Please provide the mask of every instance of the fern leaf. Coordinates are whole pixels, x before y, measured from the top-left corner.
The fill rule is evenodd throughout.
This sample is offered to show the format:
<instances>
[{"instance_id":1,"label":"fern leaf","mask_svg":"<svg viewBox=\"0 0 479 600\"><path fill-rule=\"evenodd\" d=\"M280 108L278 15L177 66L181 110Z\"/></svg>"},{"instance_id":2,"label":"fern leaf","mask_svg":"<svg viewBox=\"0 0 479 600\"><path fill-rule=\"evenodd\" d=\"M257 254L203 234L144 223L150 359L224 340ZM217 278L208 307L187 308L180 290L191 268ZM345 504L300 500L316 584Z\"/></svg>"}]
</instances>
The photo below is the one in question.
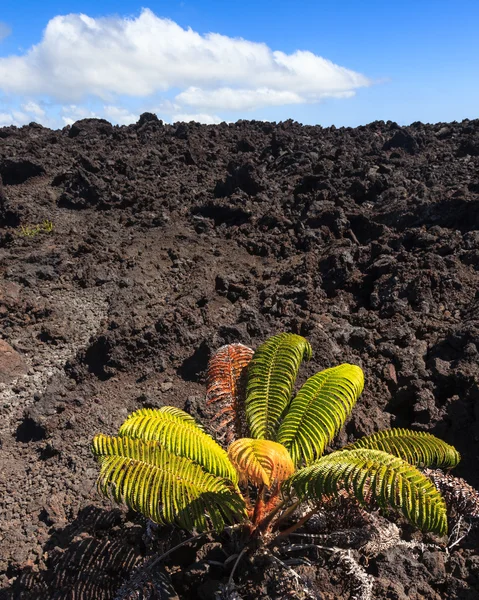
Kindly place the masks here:
<instances>
[{"instance_id":1,"label":"fern leaf","mask_svg":"<svg viewBox=\"0 0 479 600\"><path fill-rule=\"evenodd\" d=\"M245 425L244 406L240 401L244 389L246 369L252 358L254 351L250 348L242 344L237 343L221 346L209 361L207 373L207 405L213 405L216 411L213 419L219 422L216 429L220 438L224 436L227 444L244 434Z\"/></svg>"},{"instance_id":2,"label":"fern leaf","mask_svg":"<svg viewBox=\"0 0 479 600\"><path fill-rule=\"evenodd\" d=\"M280 444L269 440L243 438L236 441L229 447L228 454L231 461L236 468L242 480L250 482L257 485L263 484L269 487L272 484L283 481L289 477L294 473L294 465L290 456L286 448Z\"/></svg>"},{"instance_id":3,"label":"fern leaf","mask_svg":"<svg viewBox=\"0 0 479 600\"><path fill-rule=\"evenodd\" d=\"M346 450L365 448L380 450L401 458L411 464L420 467L427 467L450 468L454 467L460 462L460 454L454 447L431 434L398 428L379 432L360 439L344 448Z\"/></svg>"},{"instance_id":4,"label":"fern leaf","mask_svg":"<svg viewBox=\"0 0 479 600\"><path fill-rule=\"evenodd\" d=\"M313 352L308 341L303 337L293 334L283 333L270 338L257 349L248 368L248 377L246 395L246 413L250 430L252 437L262 439L275 439L279 421L288 405L301 361L310 359Z\"/></svg>"},{"instance_id":5,"label":"fern leaf","mask_svg":"<svg viewBox=\"0 0 479 600\"><path fill-rule=\"evenodd\" d=\"M344 491L356 497L361 503L366 504L372 501L383 507L390 506L401 511L410 522L422 529L442 534L447 532L446 504L443 498L430 480L417 469L403 460L390 454L377 450L365 449L336 451L335 452L300 470L284 484L294 490L300 499L321 499L325 497L338 496Z\"/></svg>"},{"instance_id":6,"label":"fern leaf","mask_svg":"<svg viewBox=\"0 0 479 600\"><path fill-rule=\"evenodd\" d=\"M214 439L202 430L188 413L174 407L163 407L159 409L141 409L129 415L119 430L119 437L125 437L137 438L147 441L157 441L160 445L176 455L188 458L201 466L210 473L231 480L235 485L238 481L237 474L229 460L226 452Z\"/></svg>"},{"instance_id":7,"label":"fern leaf","mask_svg":"<svg viewBox=\"0 0 479 600\"><path fill-rule=\"evenodd\" d=\"M176 407L170 406L164 406L158 409L161 413L165 413L173 415L181 419L190 424L195 426L204 431L204 426L196 421L190 414ZM147 408L143 410L148 410Z\"/></svg>"},{"instance_id":8,"label":"fern leaf","mask_svg":"<svg viewBox=\"0 0 479 600\"><path fill-rule=\"evenodd\" d=\"M215 530L221 531L227 523L233 523L245 515L245 505L242 497L229 481L205 472L202 467L187 458L174 455L155 441L147 441L125 437L111 437L97 434L93 441L93 451L99 460L101 465L98 481L98 488L101 493L119 503L124 503L133 510L160 524L175 523L188 530L196 529L202 531L208 528L207 514Z\"/></svg>"},{"instance_id":9,"label":"fern leaf","mask_svg":"<svg viewBox=\"0 0 479 600\"><path fill-rule=\"evenodd\" d=\"M282 424L279 430L277 440L287 447L296 465L301 459L307 464L321 456L327 446L340 430L354 406L364 387L364 376L362 370L357 365L343 364L336 367L325 370L309 378L292 401Z\"/></svg>"}]
</instances>

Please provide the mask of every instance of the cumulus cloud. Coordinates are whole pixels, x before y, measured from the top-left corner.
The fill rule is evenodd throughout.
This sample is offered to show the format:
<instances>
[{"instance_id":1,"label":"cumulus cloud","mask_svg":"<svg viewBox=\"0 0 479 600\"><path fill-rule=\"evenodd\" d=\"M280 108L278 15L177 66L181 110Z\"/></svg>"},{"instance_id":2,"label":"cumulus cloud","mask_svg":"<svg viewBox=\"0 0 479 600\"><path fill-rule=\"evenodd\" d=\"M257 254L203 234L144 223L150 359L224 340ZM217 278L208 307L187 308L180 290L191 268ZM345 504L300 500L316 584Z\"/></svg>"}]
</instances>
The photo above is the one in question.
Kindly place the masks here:
<instances>
[{"instance_id":1,"label":"cumulus cloud","mask_svg":"<svg viewBox=\"0 0 479 600\"><path fill-rule=\"evenodd\" d=\"M202 113L194 114L183 113L179 113L172 116L172 122L189 122L193 121L205 124L219 124L225 120L219 117L219 116Z\"/></svg>"},{"instance_id":2,"label":"cumulus cloud","mask_svg":"<svg viewBox=\"0 0 479 600\"><path fill-rule=\"evenodd\" d=\"M4 110L0 105L0 126L7 126L14 125L18 127L29 123L35 120L40 120L35 117L45 117L45 114L39 106L34 103L29 103L21 106L21 110ZM42 111L41 115L37 114Z\"/></svg>"},{"instance_id":3,"label":"cumulus cloud","mask_svg":"<svg viewBox=\"0 0 479 600\"><path fill-rule=\"evenodd\" d=\"M18 125L23 124L23 120L22 119L18 120L14 115L13 112L0 112L0 126Z\"/></svg>"},{"instance_id":4,"label":"cumulus cloud","mask_svg":"<svg viewBox=\"0 0 479 600\"><path fill-rule=\"evenodd\" d=\"M103 107L103 111L106 118L112 121L121 125L127 125L135 123L139 120L139 115L135 114L124 108L112 105L108 105Z\"/></svg>"},{"instance_id":5,"label":"cumulus cloud","mask_svg":"<svg viewBox=\"0 0 479 600\"><path fill-rule=\"evenodd\" d=\"M250 89L236 89L229 87L225 87L214 90L205 90L195 87L191 87L176 96L176 101L190 106L213 110L231 110L235 111L248 110L253 110L260 106L278 106L290 104L298 104L306 102L306 99L293 91L283 90L274 90L266 88Z\"/></svg>"},{"instance_id":6,"label":"cumulus cloud","mask_svg":"<svg viewBox=\"0 0 479 600\"><path fill-rule=\"evenodd\" d=\"M81 13L55 17L48 22L41 41L24 54L0 58L0 88L4 93L29 96L44 95L57 102L78 104L88 96L100 98L111 106L119 96L146 98L174 89L184 90L175 99L180 105L200 108L200 113L218 110L251 110L256 108L319 101L326 97L342 97L353 94L356 89L370 84L369 80L361 74L336 64L309 51L297 51L290 54L271 49L265 44L213 33L202 35L190 29L184 29L171 20L157 17L151 10L145 8L137 18L92 18ZM120 119L127 120L131 115L123 114Z\"/></svg>"},{"instance_id":7,"label":"cumulus cloud","mask_svg":"<svg viewBox=\"0 0 479 600\"><path fill-rule=\"evenodd\" d=\"M22 104L22 110L29 114L37 117L40 119L44 118L46 114L44 109L37 103L32 101L31 101L24 104Z\"/></svg>"},{"instance_id":8,"label":"cumulus cloud","mask_svg":"<svg viewBox=\"0 0 479 600\"><path fill-rule=\"evenodd\" d=\"M63 125L72 125L76 121L81 119L90 118L99 118L100 115L86 107L82 106L78 106L74 104L70 104L72 105L62 106L61 109Z\"/></svg>"}]
</instances>

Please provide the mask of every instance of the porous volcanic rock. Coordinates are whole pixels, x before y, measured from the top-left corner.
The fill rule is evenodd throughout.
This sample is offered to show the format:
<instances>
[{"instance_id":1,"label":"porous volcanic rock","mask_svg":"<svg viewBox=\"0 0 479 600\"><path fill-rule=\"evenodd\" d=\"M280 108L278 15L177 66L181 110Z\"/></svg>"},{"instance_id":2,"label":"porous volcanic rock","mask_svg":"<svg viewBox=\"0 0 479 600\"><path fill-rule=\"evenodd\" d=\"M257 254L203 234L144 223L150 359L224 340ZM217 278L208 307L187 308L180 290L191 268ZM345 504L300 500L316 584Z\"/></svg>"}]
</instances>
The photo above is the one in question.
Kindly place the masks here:
<instances>
[{"instance_id":1,"label":"porous volcanic rock","mask_svg":"<svg viewBox=\"0 0 479 600\"><path fill-rule=\"evenodd\" d=\"M0 383L6 384L27 373L27 366L21 355L17 352L6 342L0 339Z\"/></svg>"},{"instance_id":2,"label":"porous volcanic rock","mask_svg":"<svg viewBox=\"0 0 479 600\"><path fill-rule=\"evenodd\" d=\"M366 374L366 388L336 445L391 425L429 431L455 445L463 456L456 473L479 488L479 121L401 126L381 120L355 129L247 121L209 126L192 123L167 124L147 113L134 125L118 127L102 120L86 119L56 132L37 125L0 128L0 332L2 339L24 357L29 370L19 379L0 382L0 597L5 598L111 598L145 551L142 521L112 509L95 491L96 466L89 449L96 432L112 434L133 409L173 404L209 422L204 400L204 372L211 353L222 344L238 341L255 347L275 332L290 331L307 336L314 348L313 360L302 368L301 378L344 361L361 365ZM479 597L477 530L446 556L400 548L370 560L368 570L376 579L375 598L471 599ZM330 565L323 565L315 576L321 592L338 599L351 597ZM267 598L281 572L276 570L263 581L261 572L243 592L245 598ZM203 565L203 574L191 575L190 599L225 576Z\"/></svg>"}]
</instances>

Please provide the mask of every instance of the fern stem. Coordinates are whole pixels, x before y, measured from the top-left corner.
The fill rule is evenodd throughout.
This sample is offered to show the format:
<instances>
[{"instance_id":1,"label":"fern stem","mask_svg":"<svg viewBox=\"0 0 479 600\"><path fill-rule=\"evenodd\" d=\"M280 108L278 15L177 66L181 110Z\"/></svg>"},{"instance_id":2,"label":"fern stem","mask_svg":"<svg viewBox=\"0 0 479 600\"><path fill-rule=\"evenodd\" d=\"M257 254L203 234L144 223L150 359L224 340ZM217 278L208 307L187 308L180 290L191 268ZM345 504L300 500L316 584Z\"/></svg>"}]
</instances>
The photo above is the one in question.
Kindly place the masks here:
<instances>
[{"instance_id":1,"label":"fern stem","mask_svg":"<svg viewBox=\"0 0 479 600\"><path fill-rule=\"evenodd\" d=\"M178 544L164 553L158 557L150 564L149 568L157 564L163 560L168 556L178 549L184 546L193 541L205 536L211 532L202 532L204 533L197 534Z\"/></svg>"},{"instance_id":2,"label":"fern stem","mask_svg":"<svg viewBox=\"0 0 479 600\"><path fill-rule=\"evenodd\" d=\"M262 532L266 530L270 525L273 520L280 510L282 509L286 502L285 500L282 500L271 510L258 526L258 530Z\"/></svg>"},{"instance_id":3,"label":"fern stem","mask_svg":"<svg viewBox=\"0 0 479 600\"><path fill-rule=\"evenodd\" d=\"M255 527L262 519L264 513L265 505L265 485L262 483L258 490L256 502L253 515L252 522Z\"/></svg>"},{"instance_id":4,"label":"fern stem","mask_svg":"<svg viewBox=\"0 0 479 600\"><path fill-rule=\"evenodd\" d=\"M278 535L275 541L281 538L286 537L291 533L292 533L302 526L305 523L315 514L317 509L313 509L303 516L299 521L289 528L282 532Z\"/></svg>"},{"instance_id":5,"label":"fern stem","mask_svg":"<svg viewBox=\"0 0 479 600\"><path fill-rule=\"evenodd\" d=\"M276 523L274 528L278 528L280 524L286 520L290 515L294 513L294 512L300 504L302 502L298 500L288 507L280 517Z\"/></svg>"},{"instance_id":6,"label":"fern stem","mask_svg":"<svg viewBox=\"0 0 479 600\"><path fill-rule=\"evenodd\" d=\"M228 586L232 585L234 574L238 566L241 559L248 549L248 545L241 550L241 551L236 560L229 577L227 585Z\"/></svg>"}]
</instances>

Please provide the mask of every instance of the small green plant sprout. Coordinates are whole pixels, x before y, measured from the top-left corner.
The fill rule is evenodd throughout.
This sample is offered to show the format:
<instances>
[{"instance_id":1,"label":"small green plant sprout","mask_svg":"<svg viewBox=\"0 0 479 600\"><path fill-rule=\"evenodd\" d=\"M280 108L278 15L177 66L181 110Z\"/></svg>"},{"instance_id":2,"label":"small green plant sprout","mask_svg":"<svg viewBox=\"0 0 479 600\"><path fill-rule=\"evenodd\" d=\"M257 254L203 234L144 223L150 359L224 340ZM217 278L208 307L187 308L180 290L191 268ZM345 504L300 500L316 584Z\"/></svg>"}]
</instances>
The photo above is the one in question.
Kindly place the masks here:
<instances>
[{"instance_id":1,"label":"small green plant sprout","mask_svg":"<svg viewBox=\"0 0 479 600\"><path fill-rule=\"evenodd\" d=\"M48 234L53 232L54 227L52 221L48 220L44 220L41 224L33 225L22 225L18 235L22 237L35 237L39 234L44 233Z\"/></svg>"},{"instance_id":2,"label":"small green plant sprout","mask_svg":"<svg viewBox=\"0 0 479 600\"><path fill-rule=\"evenodd\" d=\"M458 464L460 456L454 448L431 434L401 429L386 430L360 439L338 451L328 453L327 449L346 421L363 390L364 378L361 367L344 363L315 374L294 394L296 378L302 361L311 359L312 349L308 341L299 335L284 333L271 337L255 351L241 344L230 344L219 349L211 359L208 368L207 403L215 411L214 430L227 446L226 450L187 413L177 408L139 409L126 419L116 436L98 435L93 439L93 452L100 462L98 486L101 493L137 511L158 524L176 524L190 531L220 531L230 526L243 531L249 544L276 545L292 534L323 507L349 499L360 509L371 507L399 511L413 526L445 536L448 528L446 501L433 483L420 469L450 469Z\"/></svg>"}]
</instances>

